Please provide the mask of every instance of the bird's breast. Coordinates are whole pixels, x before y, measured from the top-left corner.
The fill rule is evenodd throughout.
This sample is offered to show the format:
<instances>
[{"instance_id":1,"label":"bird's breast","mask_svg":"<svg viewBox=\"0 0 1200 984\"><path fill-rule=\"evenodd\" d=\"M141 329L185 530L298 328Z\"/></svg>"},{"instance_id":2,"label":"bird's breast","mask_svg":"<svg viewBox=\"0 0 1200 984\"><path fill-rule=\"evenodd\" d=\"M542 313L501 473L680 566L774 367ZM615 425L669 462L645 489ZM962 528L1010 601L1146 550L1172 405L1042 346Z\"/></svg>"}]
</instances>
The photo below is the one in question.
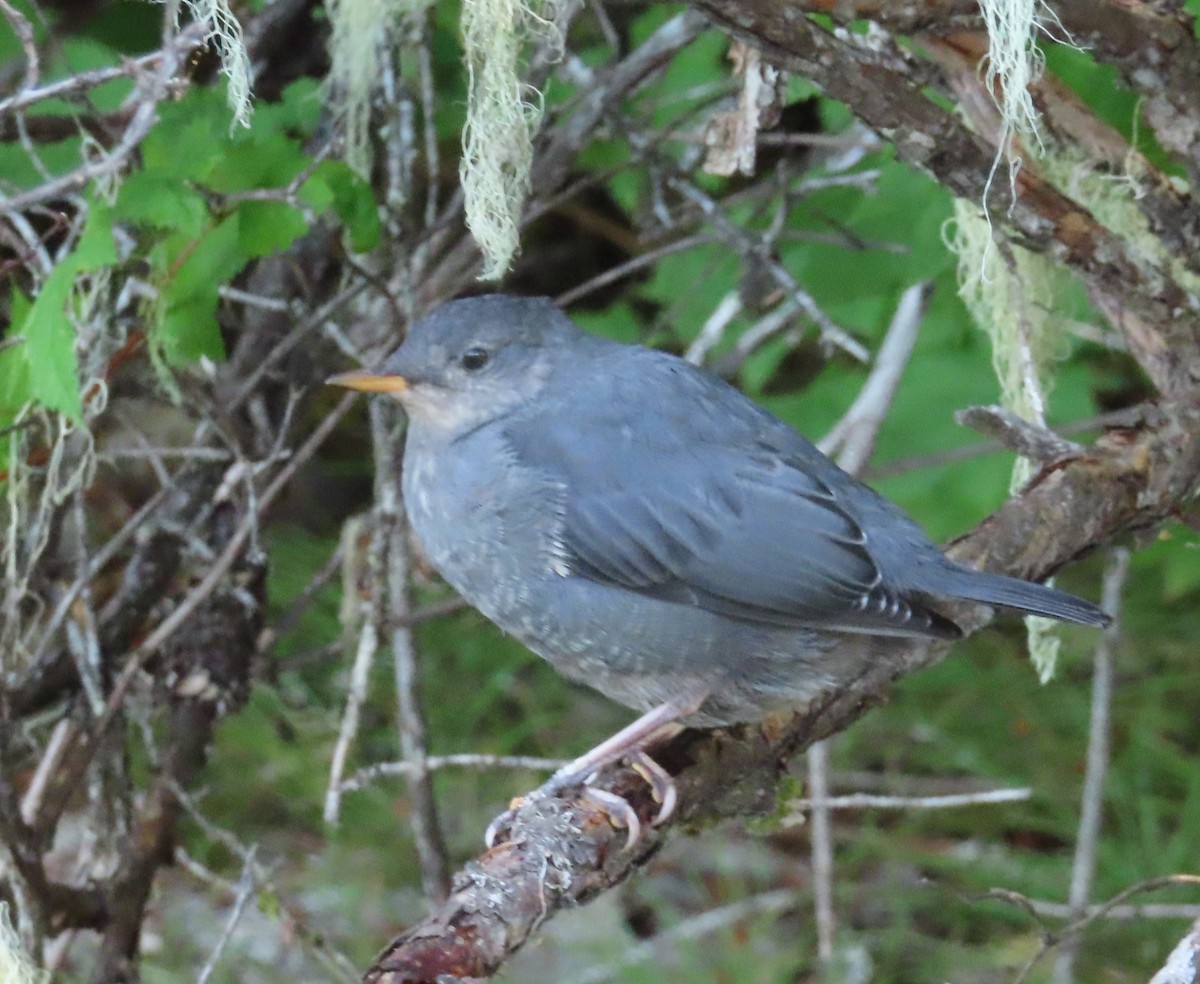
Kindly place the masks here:
<instances>
[{"instance_id":1,"label":"bird's breast","mask_svg":"<svg viewBox=\"0 0 1200 984\"><path fill-rule=\"evenodd\" d=\"M404 497L412 529L433 566L466 600L509 631L522 636L520 621L527 617L532 591L561 564L562 493L534 471L521 467L499 436L480 432L467 441L438 447L411 440L405 452L403 483Z\"/></svg>"}]
</instances>

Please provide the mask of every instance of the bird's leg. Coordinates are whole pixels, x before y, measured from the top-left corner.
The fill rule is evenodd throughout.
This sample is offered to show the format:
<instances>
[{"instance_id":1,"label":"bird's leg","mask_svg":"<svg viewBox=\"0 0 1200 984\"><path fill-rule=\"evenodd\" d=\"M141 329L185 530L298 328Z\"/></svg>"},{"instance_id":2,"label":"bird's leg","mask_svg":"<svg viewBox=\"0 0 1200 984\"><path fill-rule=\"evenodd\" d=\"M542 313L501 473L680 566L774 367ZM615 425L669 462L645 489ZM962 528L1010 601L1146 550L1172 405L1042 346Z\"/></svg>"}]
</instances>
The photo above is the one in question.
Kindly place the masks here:
<instances>
[{"instance_id":1,"label":"bird's leg","mask_svg":"<svg viewBox=\"0 0 1200 984\"><path fill-rule=\"evenodd\" d=\"M558 770L546 783L520 800L524 802L548 798L573 785L588 782L600 768L628 756L633 756L633 767L650 785L660 808L653 822L661 823L673 812L677 798L671 776L645 752L644 748L681 718L696 712L708 696L708 690L657 706L589 751ZM634 844L641 831L634 812L628 803L613 794L587 788L584 793L604 808L611 818L631 832L626 846ZM500 830L512 820L515 810L511 808L492 821L485 834L485 841L491 848Z\"/></svg>"},{"instance_id":2,"label":"bird's leg","mask_svg":"<svg viewBox=\"0 0 1200 984\"><path fill-rule=\"evenodd\" d=\"M694 706L668 702L654 708L590 750L560 769L548 782L547 786L561 780L560 788L592 774L600 768L644 747L681 717L694 712L702 701L697 701Z\"/></svg>"}]
</instances>

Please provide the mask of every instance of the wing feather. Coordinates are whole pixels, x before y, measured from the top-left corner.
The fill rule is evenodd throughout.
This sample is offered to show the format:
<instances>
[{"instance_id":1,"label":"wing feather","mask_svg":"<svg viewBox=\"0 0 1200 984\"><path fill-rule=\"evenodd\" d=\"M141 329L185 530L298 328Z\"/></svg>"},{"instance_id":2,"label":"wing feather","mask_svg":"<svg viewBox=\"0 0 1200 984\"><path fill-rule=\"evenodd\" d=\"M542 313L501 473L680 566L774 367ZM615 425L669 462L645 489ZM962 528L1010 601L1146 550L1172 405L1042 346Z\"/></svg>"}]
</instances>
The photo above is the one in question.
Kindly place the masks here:
<instances>
[{"instance_id":1,"label":"wing feather","mask_svg":"<svg viewBox=\"0 0 1200 984\"><path fill-rule=\"evenodd\" d=\"M775 625L816 626L886 635L955 635L953 624L888 586L852 503L836 487L840 473L821 479L829 465L810 444L721 383L672 363L653 396L666 402L661 415L631 421L620 399L573 400L571 406L594 405L598 410L583 419L576 413L544 414L536 421L513 422L506 433L517 459L525 466L547 471L568 489L561 537L570 569L579 575L682 604L695 605L729 617ZM687 420L677 419L680 406L692 409Z\"/></svg>"}]
</instances>

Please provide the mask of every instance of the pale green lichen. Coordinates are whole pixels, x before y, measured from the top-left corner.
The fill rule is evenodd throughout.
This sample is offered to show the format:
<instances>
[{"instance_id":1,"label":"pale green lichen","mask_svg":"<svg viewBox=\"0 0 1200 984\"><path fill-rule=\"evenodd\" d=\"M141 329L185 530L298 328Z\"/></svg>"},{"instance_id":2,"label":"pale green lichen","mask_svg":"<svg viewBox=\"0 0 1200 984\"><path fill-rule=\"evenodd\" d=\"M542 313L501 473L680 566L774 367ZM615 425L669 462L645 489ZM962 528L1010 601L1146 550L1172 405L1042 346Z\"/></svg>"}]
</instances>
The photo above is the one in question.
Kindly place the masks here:
<instances>
[{"instance_id":1,"label":"pale green lichen","mask_svg":"<svg viewBox=\"0 0 1200 984\"><path fill-rule=\"evenodd\" d=\"M542 116L542 95L521 80L527 56L536 47L561 48L561 40L554 19L554 0L463 0L461 18L464 58L468 74L467 117L462 136L463 152L460 169L467 225L484 255L483 279L497 279L507 271L519 246L519 222L530 187L534 137ZM345 157L364 176L370 169L369 123L371 98L381 76L382 58L391 57L396 23L426 12L432 0L330 0L328 7L332 28L330 86L345 137Z\"/></svg>"},{"instance_id":2,"label":"pale green lichen","mask_svg":"<svg viewBox=\"0 0 1200 984\"><path fill-rule=\"evenodd\" d=\"M988 193L1001 162L1007 159L1012 199L1016 198L1016 177L1021 165L1020 155L1014 152L1015 137L1029 137L1040 153L1043 149L1038 112L1029 89L1044 72L1044 56L1037 43L1038 35L1049 32L1047 25L1052 25L1065 43L1070 40L1053 10L1042 0L979 0L988 38L985 78L987 89L993 94L1000 116L997 150L987 181L983 199L986 218Z\"/></svg>"},{"instance_id":3,"label":"pale green lichen","mask_svg":"<svg viewBox=\"0 0 1200 984\"><path fill-rule=\"evenodd\" d=\"M1046 395L1051 385L1053 363L1062 355L1065 338L1056 302L1066 288L1069 274L1046 256L1010 244L1002 253L992 242L992 228L986 216L978 206L958 198L955 203L953 234L947 241L958 257L959 293L976 323L987 333L992 344L993 362L1004 405L1025 419L1044 424ZM1060 641L1050 620L1031 617L1026 619L1030 656L1043 683L1053 677ZM1015 492L1033 476L1033 464L1020 457L1014 465L1011 487Z\"/></svg>"},{"instance_id":4,"label":"pale green lichen","mask_svg":"<svg viewBox=\"0 0 1200 984\"><path fill-rule=\"evenodd\" d=\"M1045 177L1065 194L1086 208L1101 224L1121 238L1128 255L1148 279L1151 289L1155 276L1165 272L1192 295L1200 295L1200 278L1189 267L1180 254L1172 251L1152 229L1148 218L1137 202L1141 195L1142 170L1147 166L1139 154L1131 151L1125 160L1123 173L1116 174L1089 158L1078 147L1054 148L1039 165Z\"/></svg>"},{"instance_id":5,"label":"pale green lichen","mask_svg":"<svg viewBox=\"0 0 1200 984\"><path fill-rule=\"evenodd\" d=\"M1057 301L1069 283L1069 274L1047 257L1012 244L1001 253L992 243L992 230L978 206L958 198L955 203L954 232L949 244L958 257L959 292L976 323L987 332L992 344L994 369L1000 386L1002 403L1024 418L1040 422L1044 419L1046 393L1050 385L1052 364L1061 356L1064 338L1056 309ZM1029 476L1013 478L1018 486Z\"/></svg>"},{"instance_id":6,"label":"pale green lichen","mask_svg":"<svg viewBox=\"0 0 1200 984\"><path fill-rule=\"evenodd\" d=\"M463 154L460 171L468 227L484 255L483 279L497 279L506 272L519 245L519 220L529 191L533 139L542 115L541 95L521 81L522 55L533 41L559 43L550 0L523 3L518 0L464 0L462 22L465 58L469 76L467 119L463 134Z\"/></svg>"},{"instance_id":7,"label":"pale green lichen","mask_svg":"<svg viewBox=\"0 0 1200 984\"><path fill-rule=\"evenodd\" d=\"M397 25L424 15L432 4L432 0L328 0L327 9L331 25L329 85L344 139L344 157L360 175L367 176L371 165L369 131L371 99L385 66L384 59L392 57L393 41Z\"/></svg>"},{"instance_id":8,"label":"pale green lichen","mask_svg":"<svg viewBox=\"0 0 1200 984\"><path fill-rule=\"evenodd\" d=\"M227 99L234 116L235 123L245 127L250 125L252 70L239 21L232 11L227 0L183 0L182 4L195 20L209 27L205 39L218 53L222 73L228 78Z\"/></svg>"},{"instance_id":9,"label":"pale green lichen","mask_svg":"<svg viewBox=\"0 0 1200 984\"><path fill-rule=\"evenodd\" d=\"M48 984L50 977L49 971L38 968L26 951L9 917L9 908L7 903L0 902L0 981L4 984Z\"/></svg>"},{"instance_id":10,"label":"pale green lichen","mask_svg":"<svg viewBox=\"0 0 1200 984\"><path fill-rule=\"evenodd\" d=\"M989 89L995 93L1002 120L1002 149L1013 134L1031 135L1040 144L1039 118L1029 88L1041 75L1044 68L1044 58L1036 43L1038 34L1044 30L1043 14L1055 17L1042 0L981 0L980 5L988 37L985 80Z\"/></svg>"}]
</instances>

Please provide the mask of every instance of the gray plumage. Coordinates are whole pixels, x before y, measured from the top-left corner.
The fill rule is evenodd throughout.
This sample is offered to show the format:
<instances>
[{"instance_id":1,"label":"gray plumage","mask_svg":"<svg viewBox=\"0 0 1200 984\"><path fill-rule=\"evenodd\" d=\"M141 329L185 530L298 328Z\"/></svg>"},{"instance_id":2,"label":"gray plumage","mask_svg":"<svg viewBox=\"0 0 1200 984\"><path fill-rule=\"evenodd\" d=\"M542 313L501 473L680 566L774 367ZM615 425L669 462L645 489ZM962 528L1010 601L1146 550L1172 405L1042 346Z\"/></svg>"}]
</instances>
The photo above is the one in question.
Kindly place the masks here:
<instances>
[{"instance_id":1,"label":"gray plumage","mask_svg":"<svg viewBox=\"0 0 1200 984\"><path fill-rule=\"evenodd\" d=\"M1087 624L1106 624L1101 610L1061 591L1003 576L976 572L950 562L898 508L839 469L801 436L728 385L673 356L588 335L546 300L494 296L449 302L413 326L403 345L375 372L378 377L403 377L408 386L397 394L410 416L403 473L405 499L414 530L434 565L468 601L567 675L641 710L696 695L705 699L688 723L719 724L760 718L851 678L896 637L952 638L961 633L936 607L937 599L964 599Z\"/></svg>"}]
</instances>

